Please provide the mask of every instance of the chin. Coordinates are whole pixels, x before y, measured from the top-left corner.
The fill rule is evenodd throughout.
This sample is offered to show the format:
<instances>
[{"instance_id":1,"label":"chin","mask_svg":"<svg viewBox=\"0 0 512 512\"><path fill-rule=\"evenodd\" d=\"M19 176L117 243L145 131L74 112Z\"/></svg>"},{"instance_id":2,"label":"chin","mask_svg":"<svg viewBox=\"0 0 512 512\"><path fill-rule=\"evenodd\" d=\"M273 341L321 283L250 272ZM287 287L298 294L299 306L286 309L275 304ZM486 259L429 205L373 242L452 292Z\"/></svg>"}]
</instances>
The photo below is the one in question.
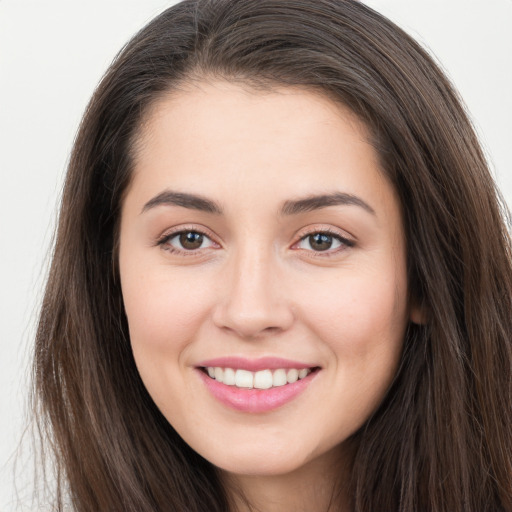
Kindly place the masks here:
<instances>
[{"instance_id":1,"label":"chin","mask_svg":"<svg viewBox=\"0 0 512 512\"><path fill-rule=\"evenodd\" d=\"M245 443L244 445L221 453L217 452L218 451L200 454L218 468L225 472L238 475L259 476L275 476L288 474L298 470L306 465L312 460L316 458L315 454L304 450L294 450L292 447L281 444L281 447L267 446L263 447L257 444Z\"/></svg>"}]
</instances>

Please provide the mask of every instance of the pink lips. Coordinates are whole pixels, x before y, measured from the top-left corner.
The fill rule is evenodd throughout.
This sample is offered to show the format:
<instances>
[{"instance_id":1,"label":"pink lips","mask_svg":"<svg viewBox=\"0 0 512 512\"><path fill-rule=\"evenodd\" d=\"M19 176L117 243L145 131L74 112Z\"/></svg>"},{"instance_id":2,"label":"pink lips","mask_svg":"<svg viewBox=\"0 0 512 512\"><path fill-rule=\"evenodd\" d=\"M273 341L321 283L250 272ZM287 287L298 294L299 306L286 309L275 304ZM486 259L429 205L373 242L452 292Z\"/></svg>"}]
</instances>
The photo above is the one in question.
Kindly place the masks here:
<instances>
[{"instance_id":1,"label":"pink lips","mask_svg":"<svg viewBox=\"0 0 512 512\"><path fill-rule=\"evenodd\" d=\"M201 368L216 367L242 369L254 372L265 369L294 368L299 369L315 367L303 363L277 358L263 358L252 360L235 357L211 359L201 362L197 368L197 372L211 394L223 404L238 411L250 413L264 413L278 408L290 402L308 387L319 372L315 370L306 377L293 383L267 389L244 389L224 384L209 377Z\"/></svg>"}]
</instances>

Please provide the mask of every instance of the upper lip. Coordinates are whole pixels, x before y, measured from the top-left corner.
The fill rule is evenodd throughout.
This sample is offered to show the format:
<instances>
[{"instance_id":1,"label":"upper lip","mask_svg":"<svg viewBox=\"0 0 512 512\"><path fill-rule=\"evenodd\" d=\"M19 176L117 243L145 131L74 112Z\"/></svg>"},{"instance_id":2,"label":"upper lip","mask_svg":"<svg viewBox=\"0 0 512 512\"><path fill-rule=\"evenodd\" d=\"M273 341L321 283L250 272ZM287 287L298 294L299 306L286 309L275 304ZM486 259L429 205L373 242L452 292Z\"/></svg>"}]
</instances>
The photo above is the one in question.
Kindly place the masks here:
<instances>
[{"instance_id":1,"label":"upper lip","mask_svg":"<svg viewBox=\"0 0 512 512\"><path fill-rule=\"evenodd\" d=\"M319 365L305 363L288 359L277 357L263 357L255 359L249 359L241 357L230 356L228 357L222 357L206 360L201 362L196 366L201 367L217 367L239 369L247 370L254 372L267 369L273 370L278 369L300 369L317 367Z\"/></svg>"}]
</instances>

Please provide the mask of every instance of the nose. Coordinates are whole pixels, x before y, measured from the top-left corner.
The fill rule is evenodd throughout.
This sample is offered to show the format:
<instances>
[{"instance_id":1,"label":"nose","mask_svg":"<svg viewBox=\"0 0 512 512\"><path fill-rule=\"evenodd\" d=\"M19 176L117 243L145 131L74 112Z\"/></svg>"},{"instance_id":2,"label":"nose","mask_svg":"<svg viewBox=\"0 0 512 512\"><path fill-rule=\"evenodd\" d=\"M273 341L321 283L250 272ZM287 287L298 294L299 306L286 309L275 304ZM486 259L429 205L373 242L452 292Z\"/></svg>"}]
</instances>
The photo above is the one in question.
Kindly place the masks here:
<instances>
[{"instance_id":1,"label":"nose","mask_svg":"<svg viewBox=\"0 0 512 512\"><path fill-rule=\"evenodd\" d=\"M253 248L242 252L232 261L226 263L226 268L218 299L213 315L213 321L219 328L236 334L240 337L246 339L252 339L264 336L269 334L282 332L290 328L294 320L294 316L290 301L283 286L282 278L278 263L275 255L266 254Z\"/></svg>"}]
</instances>

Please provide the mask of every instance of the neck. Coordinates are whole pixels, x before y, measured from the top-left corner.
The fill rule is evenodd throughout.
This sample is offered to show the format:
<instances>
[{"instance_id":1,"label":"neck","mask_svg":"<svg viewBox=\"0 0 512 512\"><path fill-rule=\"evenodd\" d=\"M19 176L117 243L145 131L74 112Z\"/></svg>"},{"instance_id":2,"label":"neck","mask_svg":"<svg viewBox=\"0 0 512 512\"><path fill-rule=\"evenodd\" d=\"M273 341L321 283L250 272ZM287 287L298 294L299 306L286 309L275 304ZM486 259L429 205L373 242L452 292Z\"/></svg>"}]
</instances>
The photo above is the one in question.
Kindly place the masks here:
<instances>
[{"instance_id":1,"label":"neck","mask_svg":"<svg viewBox=\"0 0 512 512\"><path fill-rule=\"evenodd\" d=\"M320 512L347 512L351 511L349 494L350 466L347 462L347 457L340 457L340 446L330 452L308 462L299 468L285 474L273 475L244 475L229 473L223 473L221 477L228 491L231 503L232 512L310 512L314 510Z\"/></svg>"}]
</instances>

